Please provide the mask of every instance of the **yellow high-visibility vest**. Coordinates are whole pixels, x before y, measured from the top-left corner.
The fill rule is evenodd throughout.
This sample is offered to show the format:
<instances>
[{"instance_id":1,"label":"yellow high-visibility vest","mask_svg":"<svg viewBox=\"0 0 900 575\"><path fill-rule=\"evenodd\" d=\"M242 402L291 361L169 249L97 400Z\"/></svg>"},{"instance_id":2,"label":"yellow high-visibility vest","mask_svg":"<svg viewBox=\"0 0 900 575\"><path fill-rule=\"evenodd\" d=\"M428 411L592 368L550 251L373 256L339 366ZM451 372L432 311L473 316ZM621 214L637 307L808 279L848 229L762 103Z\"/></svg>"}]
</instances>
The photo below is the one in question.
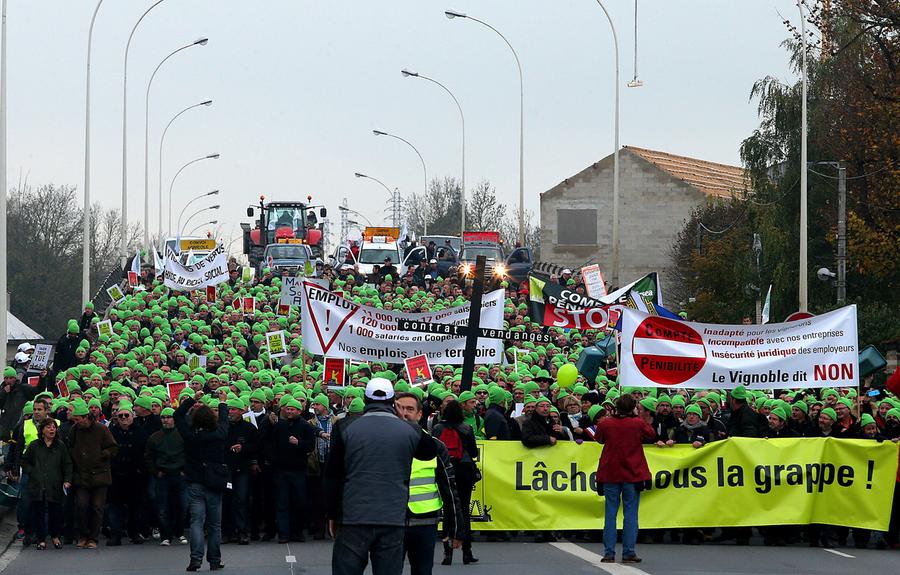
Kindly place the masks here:
<instances>
[{"instance_id":1,"label":"yellow high-visibility vest","mask_svg":"<svg viewBox=\"0 0 900 575\"><path fill-rule=\"evenodd\" d=\"M436 480L437 458L427 461L413 460L409 483L410 489L408 508L414 514L424 514L433 512L441 509L443 505Z\"/></svg>"}]
</instances>

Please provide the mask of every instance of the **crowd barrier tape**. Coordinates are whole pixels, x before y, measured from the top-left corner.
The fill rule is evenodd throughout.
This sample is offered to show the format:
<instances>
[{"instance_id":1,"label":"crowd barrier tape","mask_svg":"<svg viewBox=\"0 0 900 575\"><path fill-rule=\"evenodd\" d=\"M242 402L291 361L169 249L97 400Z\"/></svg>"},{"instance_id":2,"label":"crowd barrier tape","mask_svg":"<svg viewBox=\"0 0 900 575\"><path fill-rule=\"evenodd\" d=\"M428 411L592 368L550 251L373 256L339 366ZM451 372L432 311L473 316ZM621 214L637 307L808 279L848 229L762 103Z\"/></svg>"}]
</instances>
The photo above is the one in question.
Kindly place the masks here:
<instances>
[{"instance_id":1,"label":"crowd barrier tape","mask_svg":"<svg viewBox=\"0 0 900 575\"><path fill-rule=\"evenodd\" d=\"M887 531L898 468L898 445L892 442L825 438L769 439L731 438L696 449L686 444L663 448L650 445L644 448L653 480L649 489L641 493L639 524L641 528L732 527L776 525L828 524ZM472 530L565 530L602 529L604 499L597 494L596 473L602 446L596 443L559 442L554 446L530 449L515 441L479 441L481 478L472 491Z\"/></svg>"}]
</instances>

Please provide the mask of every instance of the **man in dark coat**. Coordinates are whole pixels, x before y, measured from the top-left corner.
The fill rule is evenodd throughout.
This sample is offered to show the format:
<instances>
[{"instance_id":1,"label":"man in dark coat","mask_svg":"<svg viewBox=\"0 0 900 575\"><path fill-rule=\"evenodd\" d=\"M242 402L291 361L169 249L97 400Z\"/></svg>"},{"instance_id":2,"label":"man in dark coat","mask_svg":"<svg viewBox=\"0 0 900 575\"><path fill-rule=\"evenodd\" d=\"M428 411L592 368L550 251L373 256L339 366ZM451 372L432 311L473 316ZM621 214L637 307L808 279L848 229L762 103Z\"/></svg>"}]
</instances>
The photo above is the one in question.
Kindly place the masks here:
<instances>
[{"instance_id":1,"label":"man in dark coat","mask_svg":"<svg viewBox=\"0 0 900 575\"><path fill-rule=\"evenodd\" d=\"M107 541L107 546L120 546L123 533L126 529L132 543L137 544L143 543L144 539L141 533L143 525L142 509L146 486L146 475L144 467L144 455L148 436L142 427L135 424L131 405L120 401L115 423L110 428L113 437L118 445L118 449L111 462L112 484L109 494L109 511L110 537Z\"/></svg>"},{"instance_id":2,"label":"man in dark coat","mask_svg":"<svg viewBox=\"0 0 900 575\"><path fill-rule=\"evenodd\" d=\"M79 325L76 320L68 320L67 333L60 338L56 345L53 363L54 373L58 373L76 365L76 360L75 353L78 348L82 338Z\"/></svg>"},{"instance_id":3,"label":"man in dark coat","mask_svg":"<svg viewBox=\"0 0 900 575\"><path fill-rule=\"evenodd\" d=\"M489 404L484 416L484 438L491 440L510 440L510 430L508 421L506 415L505 404L506 398L504 390L498 387L493 387L489 392Z\"/></svg>"},{"instance_id":4,"label":"man in dark coat","mask_svg":"<svg viewBox=\"0 0 900 575\"><path fill-rule=\"evenodd\" d=\"M533 413L522 423L521 442L527 447L531 448L550 445L554 445L559 440L568 439L560 424L552 425L549 419L549 415L551 406L549 399L543 397L538 400Z\"/></svg>"}]
</instances>

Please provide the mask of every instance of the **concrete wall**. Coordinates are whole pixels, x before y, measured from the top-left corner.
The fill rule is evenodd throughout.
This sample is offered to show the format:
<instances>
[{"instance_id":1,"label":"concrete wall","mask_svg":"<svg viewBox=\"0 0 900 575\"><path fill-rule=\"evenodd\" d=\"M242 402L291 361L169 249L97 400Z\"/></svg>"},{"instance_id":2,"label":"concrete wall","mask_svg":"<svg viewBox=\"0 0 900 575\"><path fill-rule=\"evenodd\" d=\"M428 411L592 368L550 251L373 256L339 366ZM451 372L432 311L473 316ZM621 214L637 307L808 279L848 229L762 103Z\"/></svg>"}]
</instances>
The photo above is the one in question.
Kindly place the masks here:
<instances>
[{"instance_id":1,"label":"concrete wall","mask_svg":"<svg viewBox=\"0 0 900 575\"><path fill-rule=\"evenodd\" d=\"M663 272L670 267L670 248L693 208L707 200L706 195L656 167L625 149L620 151L620 283L626 283L653 271ZM612 253L611 246L612 222L613 156L604 159L541 195L541 260L561 265L576 267L593 257L600 266L607 280L611 282ZM573 246L557 245L557 209L597 209L598 230L597 246Z\"/></svg>"}]
</instances>

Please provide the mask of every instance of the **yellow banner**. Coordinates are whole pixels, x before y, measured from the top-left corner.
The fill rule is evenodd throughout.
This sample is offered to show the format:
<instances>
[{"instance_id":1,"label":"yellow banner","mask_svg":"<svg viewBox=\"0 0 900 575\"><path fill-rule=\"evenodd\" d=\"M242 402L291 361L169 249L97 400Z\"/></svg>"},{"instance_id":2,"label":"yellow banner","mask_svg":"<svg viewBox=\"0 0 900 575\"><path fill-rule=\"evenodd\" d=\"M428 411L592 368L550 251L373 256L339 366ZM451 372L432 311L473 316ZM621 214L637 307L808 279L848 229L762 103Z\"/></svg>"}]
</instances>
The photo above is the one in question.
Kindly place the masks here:
<instances>
[{"instance_id":1,"label":"yellow banner","mask_svg":"<svg viewBox=\"0 0 900 575\"><path fill-rule=\"evenodd\" d=\"M653 479L650 489L641 493L639 524L643 528L726 527L821 523L887 531L898 466L898 447L897 443L825 438L773 439L730 438L697 449L683 444L666 448L644 447ZM598 495L595 476L602 446L595 443L562 442L550 447L529 449L513 441L480 441L482 480L475 485L472 500L472 529L481 530L601 529L603 525L603 498Z\"/></svg>"}]
</instances>

